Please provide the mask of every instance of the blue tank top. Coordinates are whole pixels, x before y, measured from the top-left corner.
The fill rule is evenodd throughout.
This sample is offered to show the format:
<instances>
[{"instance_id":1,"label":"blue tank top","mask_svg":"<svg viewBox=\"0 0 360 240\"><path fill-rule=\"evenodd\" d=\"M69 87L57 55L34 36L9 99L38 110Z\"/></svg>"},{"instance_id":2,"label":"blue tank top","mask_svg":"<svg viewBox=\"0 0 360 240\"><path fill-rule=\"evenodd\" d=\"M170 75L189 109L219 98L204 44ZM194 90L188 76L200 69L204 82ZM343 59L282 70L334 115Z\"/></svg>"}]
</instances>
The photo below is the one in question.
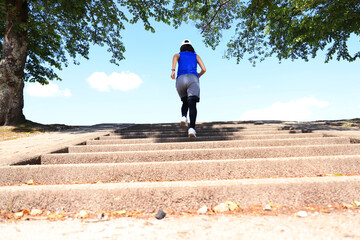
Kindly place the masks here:
<instances>
[{"instance_id":1,"label":"blue tank top","mask_svg":"<svg viewBox=\"0 0 360 240\"><path fill-rule=\"evenodd\" d=\"M197 71L197 56L196 54L191 52L186 51L184 52L180 52L180 55L178 63L179 64L178 68L177 77L178 77L184 74L193 74L197 76L199 78Z\"/></svg>"}]
</instances>

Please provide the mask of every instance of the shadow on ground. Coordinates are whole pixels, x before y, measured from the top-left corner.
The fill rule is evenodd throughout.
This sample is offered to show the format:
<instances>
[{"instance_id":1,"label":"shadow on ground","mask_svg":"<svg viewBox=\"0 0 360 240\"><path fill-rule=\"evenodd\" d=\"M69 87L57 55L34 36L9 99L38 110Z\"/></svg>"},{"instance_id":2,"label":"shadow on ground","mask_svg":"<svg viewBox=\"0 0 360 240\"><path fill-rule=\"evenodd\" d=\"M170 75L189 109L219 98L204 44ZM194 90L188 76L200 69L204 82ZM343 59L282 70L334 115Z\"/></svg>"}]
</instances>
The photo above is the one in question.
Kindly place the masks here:
<instances>
[{"instance_id":1,"label":"shadow on ground","mask_svg":"<svg viewBox=\"0 0 360 240\"><path fill-rule=\"evenodd\" d=\"M139 124L123 129L116 130L115 132L118 137L122 139L147 138L153 138L156 143L171 141L175 142L192 141L201 141L214 140L214 135L217 140L228 140L236 138L241 139L242 137L237 133L244 131L245 127L238 125L241 124L255 125L272 124L279 124L278 131L287 131L290 133L309 133L322 130L345 131L360 131L360 119L353 119L349 120L324 121L306 122L296 122L274 121L244 121L222 122L200 123L196 125L197 133L197 138L187 138L187 127L182 127L177 123L149 124ZM212 139L207 137L212 136ZM219 127L221 123L222 127Z\"/></svg>"},{"instance_id":2,"label":"shadow on ground","mask_svg":"<svg viewBox=\"0 0 360 240\"><path fill-rule=\"evenodd\" d=\"M126 123L122 124L111 124L113 123L105 124L99 124L87 126L74 126L62 124L42 124L30 121L26 121L28 122L14 126L12 130L14 132L22 133L51 132L62 132L66 131L68 133L72 133L77 134L75 133L93 132L101 130L105 130L114 129L132 126L133 124Z\"/></svg>"},{"instance_id":3,"label":"shadow on ground","mask_svg":"<svg viewBox=\"0 0 360 240\"><path fill-rule=\"evenodd\" d=\"M241 137L238 133L243 131L246 128L243 126L239 126L239 124L259 125L268 124L279 124L283 122L279 121L233 121L231 122L222 122L200 123L196 125L197 134L197 138L189 138L187 132L188 128L179 126L179 123L148 124L138 124L134 126L124 129L120 129L115 131L116 136L122 139L145 138L153 138L154 142L158 142L158 143L171 141L172 142L201 141L226 140L235 139L233 138L241 139Z\"/></svg>"}]
</instances>

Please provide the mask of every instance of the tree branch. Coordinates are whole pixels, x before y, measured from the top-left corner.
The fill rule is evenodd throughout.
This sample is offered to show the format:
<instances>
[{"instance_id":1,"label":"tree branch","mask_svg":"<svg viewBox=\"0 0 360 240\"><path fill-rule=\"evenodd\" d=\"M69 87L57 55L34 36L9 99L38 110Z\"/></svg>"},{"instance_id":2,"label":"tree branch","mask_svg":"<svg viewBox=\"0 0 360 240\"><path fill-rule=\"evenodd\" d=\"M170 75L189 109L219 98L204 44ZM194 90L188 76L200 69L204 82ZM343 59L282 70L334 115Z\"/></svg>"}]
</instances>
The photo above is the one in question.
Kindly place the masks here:
<instances>
[{"instance_id":1,"label":"tree branch","mask_svg":"<svg viewBox=\"0 0 360 240\"><path fill-rule=\"evenodd\" d=\"M214 15L211 19L205 26L202 31L201 34L207 29L214 20L217 15L223 6L227 4L227 3L231 1L232 0L227 0L223 2L222 2L217 10Z\"/></svg>"}]
</instances>

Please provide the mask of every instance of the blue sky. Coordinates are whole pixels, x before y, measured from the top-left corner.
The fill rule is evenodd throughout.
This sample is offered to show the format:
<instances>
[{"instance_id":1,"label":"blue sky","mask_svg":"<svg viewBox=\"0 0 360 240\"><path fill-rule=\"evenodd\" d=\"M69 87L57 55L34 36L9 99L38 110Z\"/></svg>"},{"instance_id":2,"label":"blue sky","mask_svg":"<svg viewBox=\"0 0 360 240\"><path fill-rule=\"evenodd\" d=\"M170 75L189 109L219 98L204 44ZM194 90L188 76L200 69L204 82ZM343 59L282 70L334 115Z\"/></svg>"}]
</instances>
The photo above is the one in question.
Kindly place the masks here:
<instances>
[{"instance_id":1,"label":"blue sky","mask_svg":"<svg viewBox=\"0 0 360 240\"><path fill-rule=\"evenodd\" d=\"M324 55L320 53L316 59L312 59L308 62L286 60L279 64L277 58L270 58L254 67L245 59L238 65L235 59L223 59L226 43L226 38L215 51L205 46L199 32L192 24L184 25L178 29L162 24L155 24L156 34L145 31L142 24L128 25L122 36L126 48L125 59L117 66L109 63L110 55L105 48L95 46L90 49L90 60L78 58L80 65L71 65L58 73L63 81L53 81L50 85L43 87L30 83L26 83L24 93L24 113L27 119L45 124L58 123L72 125L89 125L101 123L149 123L176 122L180 120L180 111L181 103L175 88L175 81L170 78L172 57L178 52L181 42L186 38L190 39L196 51L201 57L207 69L205 75L200 78L201 98L198 108L198 122L211 121L256 120L289 120L296 121L329 120L360 117L360 99L359 62L334 61L324 64ZM359 39L352 38L351 49L359 49Z\"/></svg>"}]
</instances>

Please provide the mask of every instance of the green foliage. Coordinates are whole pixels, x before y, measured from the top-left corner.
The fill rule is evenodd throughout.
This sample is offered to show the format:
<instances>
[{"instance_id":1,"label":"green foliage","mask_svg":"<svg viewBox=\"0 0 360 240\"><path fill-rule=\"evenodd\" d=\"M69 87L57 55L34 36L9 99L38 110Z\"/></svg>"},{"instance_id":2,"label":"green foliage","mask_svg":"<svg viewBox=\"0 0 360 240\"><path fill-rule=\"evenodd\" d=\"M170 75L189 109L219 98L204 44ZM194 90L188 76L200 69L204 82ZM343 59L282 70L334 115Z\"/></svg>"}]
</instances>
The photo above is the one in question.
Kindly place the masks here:
<instances>
[{"instance_id":1,"label":"green foliage","mask_svg":"<svg viewBox=\"0 0 360 240\"><path fill-rule=\"evenodd\" d=\"M206 45L214 49L220 43L222 36L223 30L231 29L233 20L236 18L238 10L241 9L240 1L234 0L221 0L223 1L215 0L184 1L174 0L174 6L173 4L174 14L174 26L176 27L180 26L182 22L194 21L197 28L202 30L202 34Z\"/></svg>"},{"instance_id":2,"label":"green foliage","mask_svg":"<svg viewBox=\"0 0 360 240\"><path fill-rule=\"evenodd\" d=\"M150 25L150 19L152 19L170 24L170 17L172 12L167 7L169 0L119 0L115 1L107 0L35 0L33 1L28 1L29 7L28 25L24 27L28 29L29 45L25 70L25 81L35 82L36 81L42 84L47 84L49 80L60 80L60 77L55 73L54 69L61 69L69 64L69 59L72 59L75 64L79 64L78 58L81 56L88 60L89 50L91 45L107 46L109 51L112 55L110 62L118 65L120 61L124 59L125 46L121 40L121 36L125 27L125 23L137 23L140 19L144 24L144 28L149 31L154 32L154 28ZM5 1L0 1L0 23L1 48L4 38L6 11Z\"/></svg>"},{"instance_id":3,"label":"green foliage","mask_svg":"<svg viewBox=\"0 0 360 240\"><path fill-rule=\"evenodd\" d=\"M347 42L352 34L358 37L360 32L360 2L352 0L250 0L246 1L236 0L220 0L182 1L174 0L174 7L179 18L174 19L174 25L179 26L182 21L195 21L197 27L203 31L204 42L209 46L215 48L221 40L223 31L232 27L235 29L235 34L229 42L226 56L236 58L238 63L246 55L253 64L270 56L276 56L279 60L286 59L303 59L308 62L309 57L315 57L320 50L326 51L325 63L334 58L341 60L354 61L360 57L360 51L351 55L348 50Z\"/></svg>"},{"instance_id":4,"label":"green foliage","mask_svg":"<svg viewBox=\"0 0 360 240\"><path fill-rule=\"evenodd\" d=\"M59 0L36 0L28 2L29 7L28 24L19 26L27 30L29 45L25 70L25 81L36 82L47 84L48 80L61 79L54 70L61 69L69 64L69 59L79 65L79 56L88 60L90 45L108 46L108 50L112 55L110 62L118 65L124 58L125 47L121 39L126 23L132 24L143 21L145 31L155 31L150 23L151 19L169 24L172 18L174 27L179 27L184 22L195 22L195 26L202 31L205 44L214 49L219 45L225 30L235 29L234 37L227 43L228 48L226 54L227 58L236 58L238 62L246 56L253 64L270 56L276 56L279 60L300 58L308 61L309 57L315 57L320 50L326 50L326 62L334 58L354 61L360 57L360 52L349 54L347 43L350 35L360 36L360 2L351 0L200 0L196 1L188 0L173 0L173 10L168 9L169 0ZM6 7L5 0L0 0L0 51L5 35Z\"/></svg>"}]
</instances>

